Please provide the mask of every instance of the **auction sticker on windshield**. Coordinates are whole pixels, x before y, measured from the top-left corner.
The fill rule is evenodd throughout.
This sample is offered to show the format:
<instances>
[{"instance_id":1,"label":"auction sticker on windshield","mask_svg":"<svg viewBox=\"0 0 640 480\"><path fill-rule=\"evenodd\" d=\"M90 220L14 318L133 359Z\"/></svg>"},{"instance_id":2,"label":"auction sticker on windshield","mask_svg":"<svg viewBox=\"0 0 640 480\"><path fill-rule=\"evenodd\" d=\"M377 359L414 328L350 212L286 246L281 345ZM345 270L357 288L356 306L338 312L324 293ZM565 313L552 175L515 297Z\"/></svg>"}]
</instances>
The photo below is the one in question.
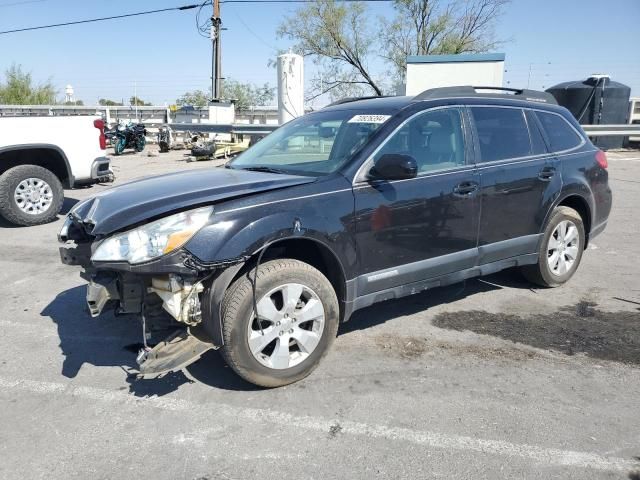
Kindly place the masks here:
<instances>
[{"instance_id":1,"label":"auction sticker on windshield","mask_svg":"<svg viewBox=\"0 0 640 480\"><path fill-rule=\"evenodd\" d=\"M360 115L356 115L349 120L348 123L368 123L381 124L385 122L386 120L390 118L390 115L361 114Z\"/></svg>"}]
</instances>

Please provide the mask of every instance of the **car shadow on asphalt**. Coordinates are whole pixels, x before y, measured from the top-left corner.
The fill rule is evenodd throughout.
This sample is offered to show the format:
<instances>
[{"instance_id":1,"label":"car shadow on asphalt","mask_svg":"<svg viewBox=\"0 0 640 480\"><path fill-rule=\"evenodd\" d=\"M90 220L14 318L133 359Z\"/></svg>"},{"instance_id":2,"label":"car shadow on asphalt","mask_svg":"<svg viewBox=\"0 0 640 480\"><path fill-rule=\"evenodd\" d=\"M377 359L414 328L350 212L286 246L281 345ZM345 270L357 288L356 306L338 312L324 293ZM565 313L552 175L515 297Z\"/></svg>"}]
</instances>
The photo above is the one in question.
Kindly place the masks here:
<instances>
[{"instance_id":1,"label":"car shadow on asphalt","mask_svg":"<svg viewBox=\"0 0 640 480\"><path fill-rule=\"evenodd\" d=\"M227 366L219 352L210 351L183 372L170 373L159 378L139 379L135 376L136 356L141 340L141 323L135 315L116 316L108 312L95 319L90 317L85 306L85 286L79 286L60 293L41 313L57 325L61 351L64 359L61 375L70 378L76 377L84 364L122 368L130 393L142 397L166 395L189 383L198 382L218 389L248 391L260 388L241 379ZM637 310L630 312L601 312L592 304L582 302L549 315L534 315L524 318L513 315L496 314L482 311L440 313L431 322L436 327L461 331L466 330L546 349L553 349L568 355L580 352L598 358L629 363L640 363L640 314ZM463 283L435 289L398 300L391 300L356 312L350 321L340 325L339 336L381 324L394 318L411 315L437 305L455 302L469 296L501 288L531 289L531 285L513 271L506 271L479 279L473 279Z\"/></svg>"},{"instance_id":2,"label":"car shadow on asphalt","mask_svg":"<svg viewBox=\"0 0 640 480\"><path fill-rule=\"evenodd\" d=\"M182 372L169 373L159 378L138 379L134 372L137 368L136 357L142 338L141 324L137 316L133 315L116 316L109 312L95 318L90 317L85 302L86 288L82 285L62 292L42 310L41 315L50 318L58 327L59 347L64 358L61 374L68 378L75 378L85 364L101 367L121 367L131 394L142 397L153 396L162 396L179 389L182 385L198 381L217 388L228 390L253 390L258 388L235 375L217 351L209 351L198 361L187 369L186 374Z\"/></svg>"},{"instance_id":3,"label":"car shadow on asphalt","mask_svg":"<svg viewBox=\"0 0 640 480\"><path fill-rule=\"evenodd\" d=\"M118 367L122 370L131 393L137 396L162 396L177 390L183 385L196 381L219 389L248 391L260 388L243 380L228 367L218 351L210 351L184 371L166 374L158 378L140 379L135 375L137 350L141 347L142 334L140 320L134 315L116 316L109 312L95 318L90 317L86 307L84 286L78 286L62 292L40 312L42 316L50 318L57 326L61 352L64 358L61 374L68 378L75 378L85 364L101 367ZM370 327L401 315L409 315L428 308L433 305L452 302L473 294L498 288L498 284L506 286L521 285L509 275L503 275L493 278L492 284L475 280L453 286L441 288L413 296L408 299L389 301L357 312L349 322L341 325L339 334Z\"/></svg>"}]
</instances>

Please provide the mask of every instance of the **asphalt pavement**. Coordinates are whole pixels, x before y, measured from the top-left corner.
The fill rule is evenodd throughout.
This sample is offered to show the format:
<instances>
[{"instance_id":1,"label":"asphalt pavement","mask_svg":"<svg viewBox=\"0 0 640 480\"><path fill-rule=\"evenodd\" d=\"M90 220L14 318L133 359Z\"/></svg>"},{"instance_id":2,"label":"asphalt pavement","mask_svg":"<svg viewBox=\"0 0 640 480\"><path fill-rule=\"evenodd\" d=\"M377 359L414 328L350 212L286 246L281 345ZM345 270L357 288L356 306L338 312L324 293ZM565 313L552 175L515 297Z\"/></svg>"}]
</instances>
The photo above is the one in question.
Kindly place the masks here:
<instances>
[{"instance_id":1,"label":"asphalt pavement","mask_svg":"<svg viewBox=\"0 0 640 480\"><path fill-rule=\"evenodd\" d=\"M609 153L614 205L607 230L591 243L573 280L559 289L536 289L512 270L361 310L341 328L333 349L318 369L306 380L284 388L263 390L239 380L213 350L186 371L153 380L136 380L128 373L135 364L135 345L141 341L140 325L131 317L89 317L84 304L84 283L76 270L59 263L56 236L63 220L32 228L15 228L0 222L0 284L5 289L0 306L0 479L150 478L159 479L337 479L345 478L450 479L640 479L640 208L640 151ZM186 163L184 151L152 157L132 153L113 160L118 184L138 177L190 168L213 168L214 162ZM66 192L65 208L111 186L98 185Z\"/></svg>"}]
</instances>

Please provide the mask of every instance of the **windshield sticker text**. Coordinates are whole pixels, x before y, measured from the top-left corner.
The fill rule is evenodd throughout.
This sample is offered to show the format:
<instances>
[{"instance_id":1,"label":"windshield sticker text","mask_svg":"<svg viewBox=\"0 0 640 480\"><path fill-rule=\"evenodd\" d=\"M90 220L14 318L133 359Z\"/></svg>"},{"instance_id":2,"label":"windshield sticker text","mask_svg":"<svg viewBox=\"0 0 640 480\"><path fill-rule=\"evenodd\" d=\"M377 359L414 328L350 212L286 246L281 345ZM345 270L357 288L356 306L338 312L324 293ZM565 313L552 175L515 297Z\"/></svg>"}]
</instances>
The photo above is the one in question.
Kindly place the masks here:
<instances>
[{"instance_id":1,"label":"windshield sticker text","mask_svg":"<svg viewBox=\"0 0 640 480\"><path fill-rule=\"evenodd\" d=\"M366 115L362 114L360 115L356 115L351 118L347 123L366 123L381 124L385 122L386 120L390 118L390 115L370 115L372 114Z\"/></svg>"}]
</instances>

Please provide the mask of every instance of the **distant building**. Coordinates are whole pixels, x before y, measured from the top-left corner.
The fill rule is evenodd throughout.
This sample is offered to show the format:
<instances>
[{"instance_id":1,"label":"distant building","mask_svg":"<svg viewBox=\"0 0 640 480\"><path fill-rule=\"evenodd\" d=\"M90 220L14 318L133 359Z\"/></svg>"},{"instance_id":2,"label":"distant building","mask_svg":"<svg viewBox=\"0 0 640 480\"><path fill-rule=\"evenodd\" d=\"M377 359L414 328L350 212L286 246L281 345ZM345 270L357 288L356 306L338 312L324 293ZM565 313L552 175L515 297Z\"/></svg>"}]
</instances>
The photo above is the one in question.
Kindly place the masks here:
<instances>
[{"instance_id":1,"label":"distant building","mask_svg":"<svg viewBox=\"0 0 640 480\"><path fill-rule=\"evenodd\" d=\"M429 55L417 56L408 56L407 61L406 84L406 95L416 95L428 89L440 87L463 85L503 87L503 78L505 54L501 53L487 53L482 54Z\"/></svg>"}]
</instances>

